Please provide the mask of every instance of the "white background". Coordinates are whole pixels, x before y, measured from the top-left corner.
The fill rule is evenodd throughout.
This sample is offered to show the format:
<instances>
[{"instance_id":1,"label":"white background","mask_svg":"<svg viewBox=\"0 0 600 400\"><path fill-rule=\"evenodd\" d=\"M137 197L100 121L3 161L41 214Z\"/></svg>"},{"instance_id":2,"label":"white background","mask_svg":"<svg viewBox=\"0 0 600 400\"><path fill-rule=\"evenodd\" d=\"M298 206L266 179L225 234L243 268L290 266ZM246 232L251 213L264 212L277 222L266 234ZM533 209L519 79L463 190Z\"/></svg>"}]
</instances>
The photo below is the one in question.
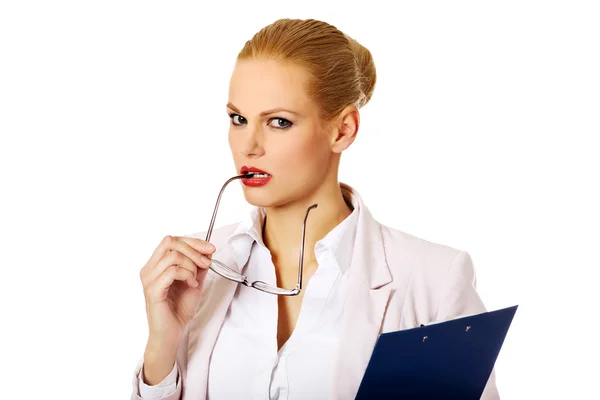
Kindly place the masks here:
<instances>
[{"instance_id":1,"label":"white background","mask_svg":"<svg viewBox=\"0 0 600 400\"><path fill-rule=\"evenodd\" d=\"M481 296L489 310L520 305L496 365L502 399L589 398L598 395L598 305L599 231L600 37L598 3L573 1L302 2L256 1L202 5L198 2L119 1L12 1L0 4L0 165L1 169L0 398L128 399L133 369L143 353L147 330L139 270L165 234L180 235L206 230L220 184L235 173L226 138L229 121L225 111L229 77L238 51L257 30L281 17L322 19L338 27L372 51L377 67L378 81L372 101L363 109L359 138L342 158L340 179L356 187L377 220L423 238L469 251L475 263ZM238 185L232 185L224 198L217 225L237 221L247 209Z\"/></svg>"}]
</instances>

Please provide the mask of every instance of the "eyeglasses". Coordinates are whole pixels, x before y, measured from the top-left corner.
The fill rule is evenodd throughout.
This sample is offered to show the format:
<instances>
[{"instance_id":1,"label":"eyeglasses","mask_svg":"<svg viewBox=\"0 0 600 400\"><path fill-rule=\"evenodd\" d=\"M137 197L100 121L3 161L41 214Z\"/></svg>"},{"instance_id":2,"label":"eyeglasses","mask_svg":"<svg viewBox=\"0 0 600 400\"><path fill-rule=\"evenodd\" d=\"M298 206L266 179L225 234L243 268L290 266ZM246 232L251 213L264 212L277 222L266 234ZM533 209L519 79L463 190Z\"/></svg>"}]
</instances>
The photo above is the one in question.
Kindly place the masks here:
<instances>
[{"instance_id":1,"label":"eyeglasses","mask_svg":"<svg viewBox=\"0 0 600 400\"><path fill-rule=\"evenodd\" d=\"M307 210L304 219L302 230L302 239L299 260L298 282L295 288L291 289L282 288L270 285L262 281L248 281L247 277L224 264L216 259L212 259L209 268L219 275L225 278L259 290L271 294L287 296L294 296L299 294L302 288L302 278L306 222L310 211L319 205L313 203ZM208 242L211 236L222 194L226 186L235 179L249 178L254 175L250 173L233 177L226 181L222 187L218 196L210 224L205 240Z\"/></svg>"}]
</instances>

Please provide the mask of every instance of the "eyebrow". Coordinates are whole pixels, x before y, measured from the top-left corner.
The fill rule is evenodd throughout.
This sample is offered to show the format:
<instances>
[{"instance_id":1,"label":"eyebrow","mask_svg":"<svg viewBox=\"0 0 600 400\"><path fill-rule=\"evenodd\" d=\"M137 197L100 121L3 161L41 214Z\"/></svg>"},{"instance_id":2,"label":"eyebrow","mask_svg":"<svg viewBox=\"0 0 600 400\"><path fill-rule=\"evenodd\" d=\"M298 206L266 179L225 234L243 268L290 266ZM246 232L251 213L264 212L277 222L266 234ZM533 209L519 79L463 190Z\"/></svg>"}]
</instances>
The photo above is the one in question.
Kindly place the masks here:
<instances>
[{"instance_id":1,"label":"eyebrow","mask_svg":"<svg viewBox=\"0 0 600 400\"><path fill-rule=\"evenodd\" d=\"M261 117L283 111L286 112L296 115L300 115L299 113L280 107L279 107L264 111L259 114ZM241 111L231 103L228 103L227 106L235 112L241 114Z\"/></svg>"}]
</instances>

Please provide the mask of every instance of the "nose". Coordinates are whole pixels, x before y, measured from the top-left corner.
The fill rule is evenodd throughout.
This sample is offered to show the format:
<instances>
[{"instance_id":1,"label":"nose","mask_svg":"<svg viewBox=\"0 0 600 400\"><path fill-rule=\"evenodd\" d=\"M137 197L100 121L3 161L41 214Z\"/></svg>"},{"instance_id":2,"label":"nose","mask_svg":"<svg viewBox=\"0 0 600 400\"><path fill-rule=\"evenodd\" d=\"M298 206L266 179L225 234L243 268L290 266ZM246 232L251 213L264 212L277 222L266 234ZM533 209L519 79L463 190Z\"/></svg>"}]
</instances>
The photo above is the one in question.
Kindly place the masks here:
<instances>
[{"instance_id":1,"label":"nose","mask_svg":"<svg viewBox=\"0 0 600 400\"><path fill-rule=\"evenodd\" d=\"M248 158L255 158L260 157L265 154L264 147L264 133L259 123L254 125L248 125L244 131L238 133L240 134L239 138L240 142L241 140L240 151L242 155Z\"/></svg>"}]
</instances>

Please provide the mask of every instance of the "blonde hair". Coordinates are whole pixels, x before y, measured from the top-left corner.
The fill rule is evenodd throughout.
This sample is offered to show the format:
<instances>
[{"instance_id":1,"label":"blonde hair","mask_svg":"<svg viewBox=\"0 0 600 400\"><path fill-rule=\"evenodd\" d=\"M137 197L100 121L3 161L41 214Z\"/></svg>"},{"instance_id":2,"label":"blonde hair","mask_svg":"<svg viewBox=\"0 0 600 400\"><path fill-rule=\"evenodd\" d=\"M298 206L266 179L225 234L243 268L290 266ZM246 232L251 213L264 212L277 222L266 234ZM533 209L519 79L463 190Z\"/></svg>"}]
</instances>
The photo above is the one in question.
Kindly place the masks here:
<instances>
[{"instance_id":1,"label":"blonde hair","mask_svg":"<svg viewBox=\"0 0 600 400\"><path fill-rule=\"evenodd\" d=\"M353 39L328 23L313 19L300 20L284 18L276 21L257 32L244 46L238 55L237 60L262 59L285 63L290 63L304 67L309 77L307 93L316 103L324 120L329 121L340 114L346 106L353 105L360 109L371 99L376 81L376 71L374 62L370 51Z\"/></svg>"}]
</instances>

